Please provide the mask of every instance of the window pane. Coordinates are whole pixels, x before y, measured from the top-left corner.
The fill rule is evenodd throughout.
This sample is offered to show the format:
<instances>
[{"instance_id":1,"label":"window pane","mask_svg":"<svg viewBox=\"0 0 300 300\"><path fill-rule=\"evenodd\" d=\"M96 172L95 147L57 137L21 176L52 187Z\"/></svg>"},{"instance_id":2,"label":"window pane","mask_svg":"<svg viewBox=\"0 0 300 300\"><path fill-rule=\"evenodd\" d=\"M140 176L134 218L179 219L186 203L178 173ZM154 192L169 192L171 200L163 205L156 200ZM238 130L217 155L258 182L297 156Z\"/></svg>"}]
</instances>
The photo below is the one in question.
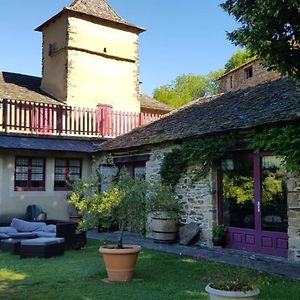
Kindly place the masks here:
<instances>
[{"instance_id":1,"label":"window pane","mask_svg":"<svg viewBox=\"0 0 300 300\"><path fill-rule=\"evenodd\" d=\"M43 168L44 164L44 160L42 159L32 159L32 166L42 166Z\"/></svg>"},{"instance_id":2,"label":"window pane","mask_svg":"<svg viewBox=\"0 0 300 300\"><path fill-rule=\"evenodd\" d=\"M254 215L254 191L253 168L253 162L252 158L245 157L229 160L223 160L222 165L223 180L222 178L223 192L222 213L223 223L228 226L242 228L254 228L255 224Z\"/></svg>"},{"instance_id":3,"label":"window pane","mask_svg":"<svg viewBox=\"0 0 300 300\"><path fill-rule=\"evenodd\" d=\"M16 165L18 166L22 165L20 166L28 166L29 162L30 161L26 158L17 158L16 161Z\"/></svg>"},{"instance_id":4,"label":"window pane","mask_svg":"<svg viewBox=\"0 0 300 300\"><path fill-rule=\"evenodd\" d=\"M71 168L72 167L80 167L80 160L70 160L69 164Z\"/></svg>"},{"instance_id":5,"label":"window pane","mask_svg":"<svg viewBox=\"0 0 300 300\"><path fill-rule=\"evenodd\" d=\"M146 173L146 168L144 167L135 167L134 170L134 177L145 177Z\"/></svg>"},{"instance_id":6,"label":"window pane","mask_svg":"<svg viewBox=\"0 0 300 300\"><path fill-rule=\"evenodd\" d=\"M70 167L69 171L71 175L72 174L80 174L80 168L74 167Z\"/></svg>"},{"instance_id":7,"label":"window pane","mask_svg":"<svg viewBox=\"0 0 300 300\"><path fill-rule=\"evenodd\" d=\"M56 159L55 164L57 166L67 167L66 166L67 164L65 159Z\"/></svg>"},{"instance_id":8,"label":"window pane","mask_svg":"<svg viewBox=\"0 0 300 300\"><path fill-rule=\"evenodd\" d=\"M288 225L287 208L287 199L286 176L286 171L283 160L280 158L272 156L268 156L261 159L261 172L262 176L261 181L261 188L262 192L261 201L262 225L262 229L268 231L287 232Z\"/></svg>"},{"instance_id":9,"label":"window pane","mask_svg":"<svg viewBox=\"0 0 300 300\"><path fill-rule=\"evenodd\" d=\"M27 181L28 179L28 174L16 174L16 180L19 181Z\"/></svg>"},{"instance_id":10,"label":"window pane","mask_svg":"<svg viewBox=\"0 0 300 300\"><path fill-rule=\"evenodd\" d=\"M34 181L43 181L43 174L32 174L31 176L31 180Z\"/></svg>"}]
</instances>

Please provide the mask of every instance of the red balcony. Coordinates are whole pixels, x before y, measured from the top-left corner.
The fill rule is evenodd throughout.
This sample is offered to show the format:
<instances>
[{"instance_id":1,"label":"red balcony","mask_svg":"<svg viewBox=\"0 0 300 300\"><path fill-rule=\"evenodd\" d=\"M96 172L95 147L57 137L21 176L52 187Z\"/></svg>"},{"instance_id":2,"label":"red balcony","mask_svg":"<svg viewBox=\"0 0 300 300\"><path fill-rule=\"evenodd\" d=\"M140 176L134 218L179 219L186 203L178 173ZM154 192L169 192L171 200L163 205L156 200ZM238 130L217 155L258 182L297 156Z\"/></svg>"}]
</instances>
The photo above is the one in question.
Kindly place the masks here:
<instances>
[{"instance_id":1,"label":"red balcony","mask_svg":"<svg viewBox=\"0 0 300 300\"><path fill-rule=\"evenodd\" d=\"M135 128L149 123L161 117L161 115L153 114L138 113L115 111L108 105L100 105L96 108L83 108L60 105L48 104L4 99L0 101L0 132L9 133L16 133L42 135L92 137L113 138L129 132Z\"/></svg>"}]
</instances>

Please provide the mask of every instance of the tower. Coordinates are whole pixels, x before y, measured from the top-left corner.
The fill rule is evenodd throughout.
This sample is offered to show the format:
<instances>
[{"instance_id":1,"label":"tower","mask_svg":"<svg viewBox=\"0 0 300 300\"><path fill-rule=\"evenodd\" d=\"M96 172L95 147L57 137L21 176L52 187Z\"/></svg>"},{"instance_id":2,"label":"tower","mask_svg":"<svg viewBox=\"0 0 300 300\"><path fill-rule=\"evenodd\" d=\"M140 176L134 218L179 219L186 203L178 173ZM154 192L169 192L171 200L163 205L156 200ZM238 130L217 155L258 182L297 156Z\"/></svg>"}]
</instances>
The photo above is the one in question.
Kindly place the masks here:
<instances>
[{"instance_id":1,"label":"tower","mask_svg":"<svg viewBox=\"0 0 300 300\"><path fill-rule=\"evenodd\" d=\"M139 97L139 34L145 30L129 23L119 16L105 0L76 0L72 4L44 23L35 30L43 33L43 67L41 89L68 105L86 107L96 107L99 103L111 105L114 109L118 110L140 112Z\"/></svg>"}]
</instances>

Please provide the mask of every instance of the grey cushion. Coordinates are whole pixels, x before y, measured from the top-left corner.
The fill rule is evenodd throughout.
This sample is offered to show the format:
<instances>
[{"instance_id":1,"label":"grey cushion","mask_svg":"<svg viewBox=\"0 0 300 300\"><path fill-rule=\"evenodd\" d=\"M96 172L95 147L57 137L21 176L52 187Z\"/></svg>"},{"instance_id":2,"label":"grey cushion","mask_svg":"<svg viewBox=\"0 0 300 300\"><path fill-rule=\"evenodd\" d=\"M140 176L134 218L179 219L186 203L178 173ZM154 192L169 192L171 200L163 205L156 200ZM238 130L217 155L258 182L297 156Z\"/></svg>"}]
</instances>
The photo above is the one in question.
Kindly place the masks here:
<instances>
[{"instance_id":1,"label":"grey cushion","mask_svg":"<svg viewBox=\"0 0 300 300\"><path fill-rule=\"evenodd\" d=\"M38 235L36 233L30 232L20 232L16 233L12 233L6 234L11 238L15 238L19 239L22 238L27 238L31 239L32 238L36 238Z\"/></svg>"},{"instance_id":2,"label":"grey cushion","mask_svg":"<svg viewBox=\"0 0 300 300\"><path fill-rule=\"evenodd\" d=\"M62 238L48 238L40 237L42 238L38 238L21 241L21 245L24 246L44 246L48 245L59 244L64 243L64 239Z\"/></svg>"},{"instance_id":3,"label":"grey cushion","mask_svg":"<svg viewBox=\"0 0 300 300\"><path fill-rule=\"evenodd\" d=\"M50 232L38 231L33 232L38 235L36 236L39 237L56 237L56 233L54 232Z\"/></svg>"},{"instance_id":4,"label":"grey cushion","mask_svg":"<svg viewBox=\"0 0 300 300\"><path fill-rule=\"evenodd\" d=\"M4 233L0 233L0 239L6 239L10 237L8 235Z\"/></svg>"},{"instance_id":5,"label":"grey cushion","mask_svg":"<svg viewBox=\"0 0 300 300\"><path fill-rule=\"evenodd\" d=\"M44 227L43 227L42 231L52 233L56 233L56 225L51 224L49 225L48 225Z\"/></svg>"},{"instance_id":6,"label":"grey cushion","mask_svg":"<svg viewBox=\"0 0 300 300\"><path fill-rule=\"evenodd\" d=\"M19 232L29 232L41 230L46 226L46 223L42 222L29 222L19 219L14 218L12 221L10 226L14 228Z\"/></svg>"},{"instance_id":7,"label":"grey cushion","mask_svg":"<svg viewBox=\"0 0 300 300\"><path fill-rule=\"evenodd\" d=\"M17 233L17 230L15 228L11 227L0 227L0 233L6 233L4 234L11 233Z\"/></svg>"}]
</instances>

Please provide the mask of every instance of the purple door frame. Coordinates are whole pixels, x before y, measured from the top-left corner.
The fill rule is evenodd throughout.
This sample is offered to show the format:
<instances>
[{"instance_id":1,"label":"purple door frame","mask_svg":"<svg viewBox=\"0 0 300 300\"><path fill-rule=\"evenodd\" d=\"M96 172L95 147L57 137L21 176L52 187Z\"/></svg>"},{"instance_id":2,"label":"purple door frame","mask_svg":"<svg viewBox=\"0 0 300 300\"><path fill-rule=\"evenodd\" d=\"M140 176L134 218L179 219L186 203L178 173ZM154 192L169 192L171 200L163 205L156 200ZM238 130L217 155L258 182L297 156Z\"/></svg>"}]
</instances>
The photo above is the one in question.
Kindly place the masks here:
<instances>
[{"instance_id":1,"label":"purple door frame","mask_svg":"<svg viewBox=\"0 0 300 300\"><path fill-rule=\"evenodd\" d=\"M266 231L262 230L261 203L261 158L271 154L263 152L258 154L250 154L253 159L254 197L255 203L254 207L255 229L232 227L228 227L227 242L227 247L230 248L265 254L269 255L287 257L288 255L288 234L283 232ZM218 218L219 224L222 223L222 197L223 193L222 188L222 172L219 170L217 180L218 190L217 194L218 198ZM249 157L249 154L245 155Z\"/></svg>"}]
</instances>

